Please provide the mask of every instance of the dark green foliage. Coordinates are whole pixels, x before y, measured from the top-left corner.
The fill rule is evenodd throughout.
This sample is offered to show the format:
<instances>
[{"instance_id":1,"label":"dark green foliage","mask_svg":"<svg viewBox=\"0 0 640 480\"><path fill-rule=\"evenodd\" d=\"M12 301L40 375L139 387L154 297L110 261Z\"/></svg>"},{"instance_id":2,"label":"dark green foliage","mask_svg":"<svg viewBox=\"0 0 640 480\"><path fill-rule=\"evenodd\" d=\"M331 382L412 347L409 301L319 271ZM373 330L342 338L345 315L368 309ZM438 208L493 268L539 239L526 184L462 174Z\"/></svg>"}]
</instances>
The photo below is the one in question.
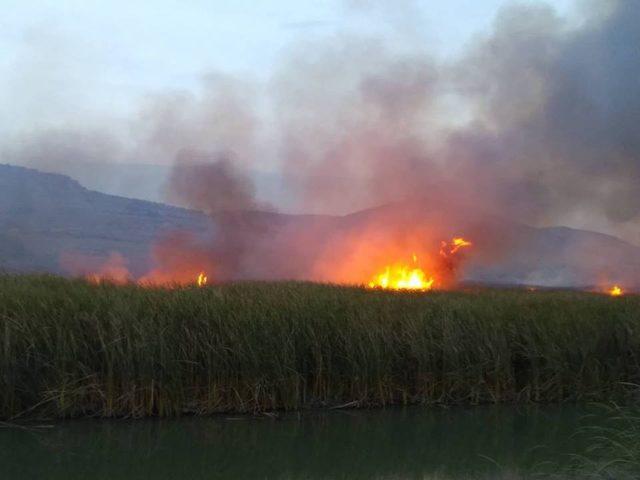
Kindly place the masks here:
<instances>
[{"instance_id":1,"label":"dark green foliage","mask_svg":"<svg viewBox=\"0 0 640 480\"><path fill-rule=\"evenodd\" d=\"M609 399L624 392L624 383L640 381L640 295L615 298L596 294L561 291L486 290L432 293L397 293L309 283L241 283L200 288L152 289L137 286L93 285L80 280L27 276L0 276L0 417L36 415L71 416L172 416L185 413L204 414L228 411L246 412L350 404L357 406L419 403L472 404L492 402L552 402Z\"/></svg>"}]
</instances>

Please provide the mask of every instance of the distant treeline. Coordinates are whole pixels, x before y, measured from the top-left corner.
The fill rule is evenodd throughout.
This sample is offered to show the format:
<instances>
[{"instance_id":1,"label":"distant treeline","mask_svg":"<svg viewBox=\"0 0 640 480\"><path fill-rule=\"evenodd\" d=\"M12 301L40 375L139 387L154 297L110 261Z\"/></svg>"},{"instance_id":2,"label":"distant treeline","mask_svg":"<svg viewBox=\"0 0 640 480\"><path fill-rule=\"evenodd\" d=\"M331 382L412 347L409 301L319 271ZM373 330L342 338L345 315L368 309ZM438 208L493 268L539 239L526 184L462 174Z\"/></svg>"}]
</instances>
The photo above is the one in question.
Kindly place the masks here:
<instances>
[{"instance_id":1,"label":"distant treeline","mask_svg":"<svg viewBox=\"0 0 640 480\"><path fill-rule=\"evenodd\" d=\"M455 292L401 293L310 283L245 283L169 289L90 283L53 277L0 275L0 418L102 416L169 416L223 412L259 412L321 407L363 407L399 404L474 404L500 402L551 402L608 400L625 394L629 384L640 383L640 296L613 297L580 292L479 289Z\"/></svg>"}]
</instances>

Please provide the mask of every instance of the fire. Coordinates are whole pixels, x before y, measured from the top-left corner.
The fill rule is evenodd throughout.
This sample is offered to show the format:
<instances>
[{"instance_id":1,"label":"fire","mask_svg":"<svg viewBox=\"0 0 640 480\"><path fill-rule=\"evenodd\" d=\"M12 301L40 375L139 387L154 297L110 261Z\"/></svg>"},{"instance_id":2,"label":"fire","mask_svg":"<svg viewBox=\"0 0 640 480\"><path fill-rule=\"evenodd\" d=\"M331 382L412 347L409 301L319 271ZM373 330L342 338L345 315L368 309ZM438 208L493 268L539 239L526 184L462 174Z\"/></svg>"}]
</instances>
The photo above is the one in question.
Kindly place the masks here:
<instances>
[{"instance_id":1,"label":"fire","mask_svg":"<svg viewBox=\"0 0 640 480\"><path fill-rule=\"evenodd\" d=\"M128 270L126 260L121 254L113 253L107 258L102 260L80 255L63 257L67 265L75 266L72 262L89 264L93 263L87 270L82 271L78 268L78 276L91 283L98 284L104 283L117 284L136 284L142 287L152 287L174 288L192 286L205 287L209 281L208 272L214 269L209 265L197 265L195 261L190 264L184 265L177 263L165 269L153 269L142 275L137 277Z\"/></svg>"},{"instance_id":2,"label":"fire","mask_svg":"<svg viewBox=\"0 0 640 480\"><path fill-rule=\"evenodd\" d=\"M614 285L611 289L608 290L609 295L614 296L622 296L624 293L623 289L619 286L618 285Z\"/></svg>"},{"instance_id":3,"label":"fire","mask_svg":"<svg viewBox=\"0 0 640 480\"><path fill-rule=\"evenodd\" d=\"M387 266L383 272L375 276L376 277L367 285L371 288L377 288L399 290L413 290L426 291L431 289L435 281L433 277L428 277L423 270L417 267L413 268L400 264L392 266ZM413 258L414 264L417 264L417 257L414 253Z\"/></svg>"},{"instance_id":4,"label":"fire","mask_svg":"<svg viewBox=\"0 0 640 480\"><path fill-rule=\"evenodd\" d=\"M376 275L368 284L368 288L375 288L397 290L408 290L427 291L432 290L438 283L436 274L430 273L428 274L419 266L417 254L412 254L413 265L409 265L402 263L398 263L391 265L387 265L382 272ZM471 242L461 237L455 237L450 242L442 241L439 254L442 258L440 268L443 270L453 270L452 258L461 248L465 248L471 246Z\"/></svg>"},{"instance_id":5,"label":"fire","mask_svg":"<svg viewBox=\"0 0 640 480\"><path fill-rule=\"evenodd\" d=\"M461 237L456 237L449 242L443 241L441 242L440 255L444 257L448 257L455 254L462 248L468 247L473 245L473 243Z\"/></svg>"}]
</instances>

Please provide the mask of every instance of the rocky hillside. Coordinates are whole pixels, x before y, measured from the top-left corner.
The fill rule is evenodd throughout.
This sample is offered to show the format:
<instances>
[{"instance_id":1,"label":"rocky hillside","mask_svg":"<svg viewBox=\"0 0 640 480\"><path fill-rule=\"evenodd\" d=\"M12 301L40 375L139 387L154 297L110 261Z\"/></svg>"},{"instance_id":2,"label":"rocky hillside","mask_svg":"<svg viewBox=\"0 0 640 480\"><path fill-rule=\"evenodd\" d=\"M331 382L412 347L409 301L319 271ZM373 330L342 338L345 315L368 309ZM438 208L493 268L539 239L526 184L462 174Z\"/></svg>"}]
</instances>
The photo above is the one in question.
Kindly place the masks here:
<instances>
[{"instance_id":1,"label":"rocky hillside","mask_svg":"<svg viewBox=\"0 0 640 480\"><path fill-rule=\"evenodd\" d=\"M0 268L10 271L42 271L62 273L60 262L64 253L76 253L89 257L106 257L112 252L119 252L129 260L133 271L144 269L149 260L149 248L154 239L164 232L176 229L184 229L197 232L208 229L207 219L198 213L161 204L109 195L87 190L74 180L62 175L42 173L35 170L0 164Z\"/></svg>"},{"instance_id":2,"label":"rocky hillside","mask_svg":"<svg viewBox=\"0 0 640 480\"><path fill-rule=\"evenodd\" d=\"M420 224L450 224L474 238L478 246L464 273L465 280L490 283L562 286L586 286L612 281L638 285L640 266L640 249L611 236L561 227L535 228L480 214L469 214L466 208L458 208L452 213L415 201L410 204L388 205L341 217L289 215L260 212L243 213L239 228L252 228L265 238L277 237L279 232L298 235L305 240L296 245L297 252L272 246L259 254L278 257L285 268L294 254L311 262L316 253L325 249L328 241L347 237L365 225L388 229ZM65 273L64 258L69 254L81 259L106 258L116 251L127 259L129 271L139 275L151 267L151 246L166 233L179 230L210 238L216 235L216 221L196 212L156 203L104 194L86 189L69 177L8 165L0 165L0 269L6 271ZM279 273L266 268L254 274L260 278L293 278L295 274L284 269Z\"/></svg>"}]
</instances>

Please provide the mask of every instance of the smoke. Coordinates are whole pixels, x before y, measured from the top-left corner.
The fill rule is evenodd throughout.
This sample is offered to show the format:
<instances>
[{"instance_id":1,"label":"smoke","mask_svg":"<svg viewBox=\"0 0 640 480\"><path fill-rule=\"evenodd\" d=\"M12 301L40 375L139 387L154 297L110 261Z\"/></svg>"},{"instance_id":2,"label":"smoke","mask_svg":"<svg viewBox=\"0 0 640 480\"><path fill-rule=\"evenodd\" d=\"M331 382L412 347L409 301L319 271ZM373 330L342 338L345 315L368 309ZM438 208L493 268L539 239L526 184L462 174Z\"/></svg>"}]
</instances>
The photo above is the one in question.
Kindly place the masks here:
<instances>
[{"instance_id":1,"label":"smoke","mask_svg":"<svg viewBox=\"0 0 640 480\"><path fill-rule=\"evenodd\" d=\"M493 217L535 225L564 224L610 232L640 243L640 28L640 2L585 2L580 23L560 16L544 3L517 4L501 9L489 33L475 37L462 57L446 61L431 54L420 39L421 10L416 2L403 2L386 26L397 34L391 42L385 37L341 32L323 40L304 38L287 50L267 85L218 73L206 75L198 91L174 91L149 95L125 127L108 124L94 132L38 133L4 149L13 163L32 164L41 157L55 163L74 158L161 163L172 167L163 190L169 202L205 212L218 228L206 247L194 245L226 278L267 277L341 279L355 271L348 258L372 258L401 244L403 250L441 241L465 229L485 238L487 244L507 238L496 222L477 226L474 219ZM280 223L277 214L265 222L238 212L277 208L257 198L256 171L274 166L287 191L296 193L297 211L340 215L391 202L405 202L378 215L349 218L349 227L331 235L332 219L311 218L294 227ZM388 16L384 2L350 1L346 8L360 15ZM346 274L335 276L335 263L343 263ZM429 232L411 226L428 220ZM180 239L180 251L189 241ZM125 137L112 133L129 131Z\"/></svg>"},{"instance_id":2,"label":"smoke","mask_svg":"<svg viewBox=\"0 0 640 480\"><path fill-rule=\"evenodd\" d=\"M154 268L138 279L141 284L192 284L201 272L207 272L207 275L220 275L219 268L208 239L200 238L190 232L174 232L159 239L153 247L152 252Z\"/></svg>"},{"instance_id":3,"label":"smoke","mask_svg":"<svg viewBox=\"0 0 640 480\"><path fill-rule=\"evenodd\" d=\"M3 149L2 156L9 163L47 170L57 170L64 171L66 166L82 163L107 163L116 162L122 154L123 146L119 138L106 128L87 128L83 129L58 127L60 128L49 128L27 134L23 134L16 138Z\"/></svg>"},{"instance_id":4,"label":"smoke","mask_svg":"<svg viewBox=\"0 0 640 480\"><path fill-rule=\"evenodd\" d=\"M237 167L231 155L223 153L217 154L188 150L180 150L176 156L175 163L167 182L167 194L169 199L176 203L210 214L222 211L235 211L254 210L261 207L255 198L255 191L250 179L245 176Z\"/></svg>"},{"instance_id":5,"label":"smoke","mask_svg":"<svg viewBox=\"0 0 640 480\"><path fill-rule=\"evenodd\" d=\"M436 108L434 104L437 96L438 67L427 57L415 51L399 53L375 39L357 39L345 37L322 48L311 50L307 44L297 49L273 79L272 88L284 171L302 179L300 204L305 211L344 213L414 195L430 176L438 176L438 166L429 153L429 125Z\"/></svg>"},{"instance_id":6,"label":"smoke","mask_svg":"<svg viewBox=\"0 0 640 480\"><path fill-rule=\"evenodd\" d=\"M463 58L448 64L434 60L421 48L395 48L375 39L343 37L314 50L304 44L294 51L272 81L284 171L304 179L300 201L306 211L342 213L392 201L426 195L435 188L459 199L506 217L533 224L566 223L618 233L638 226L640 185L639 170L640 55L638 51L640 6L635 2L609 2L608 8L593 9L577 27L545 4L516 5L501 10L489 35L478 37Z\"/></svg>"},{"instance_id":7,"label":"smoke","mask_svg":"<svg viewBox=\"0 0 640 480\"><path fill-rule=\"evenodd\" d=\"M506 200L516 208L506 210L513 215L522 215L525 221L550 223L588 217L596 223L604 221L614 229L631 225L637 228L640 210L640 125L637 120L640 109L640 53L637 48L639 41L640 4L636 2L608 2L609 8L588 17L578 28L571 28L548 7L541 5L512 7L503 11L496 20L492 35L482 41L456 66L455 79L460 93L475 106L475 122L467 128L451 134L449 148L451 156L486 166L507 188Z\"/></svg>"},{"instance_id":8,"label":"smoke","mask_svg":"<svg viewBox=\"0 0 640 480\"><path fill-rule=\"evenodd\" d=\"M220 152L233 155L234 164L238 167L255 167L259 165L257 139L257 131L259 126L257 88L249 82L221 73L209 73L202 78L197 92L185 91L175 91L155 94L147 97L142 104L138 114L131 122L135 137L136 147L133 153L136 157L172 164L181 151ZM179 164L184 159L178 159Z\"/></svg>"},{"instance_id":9,"label":"smoke","mask_svg":"<svg viewBox=\"0 0 640 480\"><path fill-rule=\"evenodd\" d=\"M198 91L170 91L146 95L131 115L123 119L93 115L84 122L81 114L72 122L62 117L58 125L29 129L0 140L0 153L6 162L69 175L79 180L87 187L122 195L155 200L174 201L183 206L211 211L229 204L232 200L220 200L211 205L193 204L178 191L185 187L166 185L174 179L180 183L194 164L220 163L208 176L209 180L218 172L228 178L221 178L218 187L230 177L234 178L247 195L252 195L251 179L247 178L247 171L260 166L256 136L258 120L255 110L257 102L252 84L220 73L211 73L203 76ZM208 194L208 199L212 201L217 188ZM248 202L232 209L248 207ZM180 172L171 174L174 166ZM221 192L222 197L230 192Z\"/></svg>"},{"instance_id":10,"label":"smoke","mask_svg":"<svg viewBox=\"0 0 640 480\"><path fill-rule=\"evenodd\" d=\"M114 283L127 283L133 279L127 265L127 259L121 254L117 252L112 252L105 258L99 256L67 252L63 252L59 260L62 269L71 275L76 276L82 276L96 282L106 279Z\"/></svg>"}]
</instances>

